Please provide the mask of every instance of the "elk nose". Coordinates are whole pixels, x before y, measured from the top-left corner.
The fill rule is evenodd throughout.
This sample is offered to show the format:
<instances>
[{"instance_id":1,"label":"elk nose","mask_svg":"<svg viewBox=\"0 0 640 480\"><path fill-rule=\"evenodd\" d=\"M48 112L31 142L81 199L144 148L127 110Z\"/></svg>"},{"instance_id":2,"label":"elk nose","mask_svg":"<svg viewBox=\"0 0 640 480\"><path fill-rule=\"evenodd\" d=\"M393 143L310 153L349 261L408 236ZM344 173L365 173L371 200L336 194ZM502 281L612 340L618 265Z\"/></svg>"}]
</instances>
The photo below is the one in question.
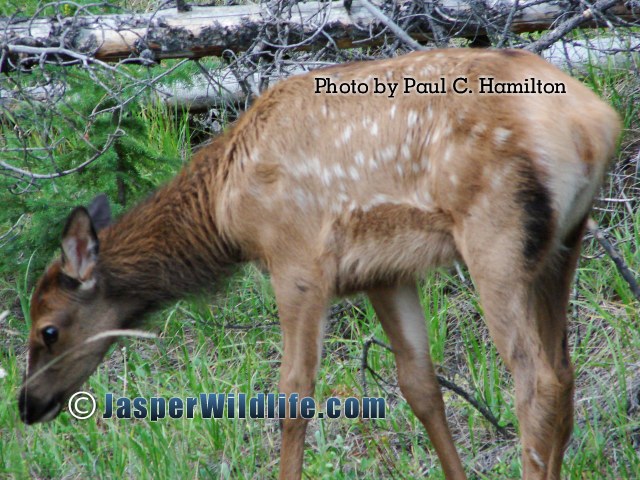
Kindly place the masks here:
<instances>
[{"instance_id":1,"label":"elk nose","mask_svg":"<svg viewBox=\"0 0 640 480\"><path fill-rule=\"evenodd\" d=\"M59 412L61 410L61 406L58 395L53 396L50 400L42 400L32 395L28 395L26 390L23 386L18 398L18 404L21 420L27 424L32 424L41 421L46 421L54 418Z\"/></svg>"}]
</instances>

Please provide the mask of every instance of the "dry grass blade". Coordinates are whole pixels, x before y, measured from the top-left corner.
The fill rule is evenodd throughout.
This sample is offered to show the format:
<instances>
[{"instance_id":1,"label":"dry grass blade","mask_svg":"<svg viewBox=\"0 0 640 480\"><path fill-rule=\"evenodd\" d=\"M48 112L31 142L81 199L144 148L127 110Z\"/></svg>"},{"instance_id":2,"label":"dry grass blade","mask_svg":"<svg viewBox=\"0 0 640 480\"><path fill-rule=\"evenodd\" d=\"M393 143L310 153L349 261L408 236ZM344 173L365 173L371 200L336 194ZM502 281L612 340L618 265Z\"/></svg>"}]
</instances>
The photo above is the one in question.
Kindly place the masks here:
<instances>
[{"instance_id":1,"label":"dry grass blade","mask_svg":"<svg viewBox=\"0 0 640 480\"><path fill-rule=\"evenodd\" d=\"M139 330L134 330L115 329L111 330L108 330L92 336L86 339L83 343L85 344L100 340L106 338L122 336L141 338L145 338L150 339L157 338L156 334Z\"/></svg>"},{"instance_id":2,"label":"dry grass blade","mask_svg":"<svg viewBox=\"0 0 640 480\"><path fill-rule=\"evenodd\" d=\"M99 333L88 338L80 344L58 356L49 362L36 372L29 376L23 385L26 387L49 368L76 351L84 345L107 338L123 336L150 339L158 337L154 333L136 330L112 329ZM28 364L27 366L27 373L28 371Z\"/></svg>"}]
</instances>

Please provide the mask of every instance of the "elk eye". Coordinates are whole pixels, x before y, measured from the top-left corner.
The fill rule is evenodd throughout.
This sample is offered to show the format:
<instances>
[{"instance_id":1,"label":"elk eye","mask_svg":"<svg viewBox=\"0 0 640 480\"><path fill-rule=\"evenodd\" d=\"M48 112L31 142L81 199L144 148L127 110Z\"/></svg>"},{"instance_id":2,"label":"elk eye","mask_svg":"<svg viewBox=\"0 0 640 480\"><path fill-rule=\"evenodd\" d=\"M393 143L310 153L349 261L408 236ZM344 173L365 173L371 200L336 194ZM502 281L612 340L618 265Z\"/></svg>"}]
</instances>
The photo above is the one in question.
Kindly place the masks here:
<instances>
[{"instance_id":1,"label":"elk eye","mask_svg":"<svg viewBox=\"0 0 640 480\"><path fill-rule=\"evenodd\" d=\"M56 342L58 338L58 329L53 326L48 326L43 328L41 332L44 343L48 346L50 346Z\"/></svg>"}]
</instances>

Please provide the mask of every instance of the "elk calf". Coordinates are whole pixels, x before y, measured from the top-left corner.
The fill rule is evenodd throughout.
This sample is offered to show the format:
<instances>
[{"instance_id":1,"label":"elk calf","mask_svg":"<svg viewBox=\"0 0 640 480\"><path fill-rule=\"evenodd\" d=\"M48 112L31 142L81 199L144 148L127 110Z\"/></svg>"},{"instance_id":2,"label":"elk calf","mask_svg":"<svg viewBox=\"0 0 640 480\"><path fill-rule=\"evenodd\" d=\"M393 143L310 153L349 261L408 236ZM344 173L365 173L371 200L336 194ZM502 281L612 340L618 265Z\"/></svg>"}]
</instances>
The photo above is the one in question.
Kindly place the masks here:
<instances>
[{"instance_id":1,"label":"elk calf","mask_svg":"<svg viewBox=\"0 0 640 480\"><path fill-rule=\"evenodd\" d=\"M566 306L586 219L621 129L618 115L590 90L531 53L512 51L451 50L414 53L393 59L336 66L285 80L263 94L229 131L202 149L173 181L108 227L109 207L102 196L88 209L73 210L64 229L61 258L53 262L40 280L32 298L29 367L18 405L25 423L51 420L96 368L113 339L88 343L84 340L106 329L130 328L147 313L186 295L208 290L238 263L256 261L269 270L278 305L284 345L279 392L313 395L327 307L333 297L366 291L393 346L401 390L429 434L448 479L466 478L445 419L443 402L430 357L424 317L416 289L416 277L431 268L464 260L477 286L489 329L501 355L514 377L522 444L523 476L528 479L558 479L563 455L571 431L573 377L567 344ZM301 478L306 420L283 420L280 478Z\"/></svg>"}]
</instances>

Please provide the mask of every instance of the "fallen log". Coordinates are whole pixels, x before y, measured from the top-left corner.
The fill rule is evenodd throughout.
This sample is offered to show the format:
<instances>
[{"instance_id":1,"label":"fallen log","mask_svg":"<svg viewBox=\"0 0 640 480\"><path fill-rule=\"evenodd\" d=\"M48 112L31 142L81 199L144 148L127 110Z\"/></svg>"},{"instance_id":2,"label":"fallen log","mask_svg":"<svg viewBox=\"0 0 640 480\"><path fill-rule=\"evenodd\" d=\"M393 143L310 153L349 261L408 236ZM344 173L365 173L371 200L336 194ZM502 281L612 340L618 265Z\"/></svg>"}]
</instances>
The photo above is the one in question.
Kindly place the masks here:
<instances>
[{"instance_id":1,"label":"fallen log","mask_svg":"<svg viewBox=\"0 0 640 480\"><path fill-rule=\"evenodd\" d=\"M174 8L149 13L90 16L75 16L66 18L0 19L0 72L54 58L67 64L81 63L95 60L111 62L135 58L142 62L170 58L196 58L221 55L225 50L244 51L251 47L259 36L281 47L306 50L322 47L330 43L340 48L361 47L381 43L384 39L385 25L358 0L354 0L348 9L340 2L310 2L294 4L287 15L272 13L264 4L206 7L193 6L189 11L178 11ZM503 0L443 0L434 5L430 18L426 15L417 16L409 34L415 40L423 42L433 39L433 26L453 37L473 38L487 34L487 24L494 32L502 30L518 33L545 30L555 24L559 18L585 11L586 6L580 3ZM607 7L608 12L627 22L636 22L640 17L637 1L622 1ZM287 26L286 45L275 34L269 39L269 32L277 31L279 26ZM606 26L599 16L591 15L582 26ZM400 0L394 3L400 14L411 7L412 1Z\"/></svg>"}]
</instances>

